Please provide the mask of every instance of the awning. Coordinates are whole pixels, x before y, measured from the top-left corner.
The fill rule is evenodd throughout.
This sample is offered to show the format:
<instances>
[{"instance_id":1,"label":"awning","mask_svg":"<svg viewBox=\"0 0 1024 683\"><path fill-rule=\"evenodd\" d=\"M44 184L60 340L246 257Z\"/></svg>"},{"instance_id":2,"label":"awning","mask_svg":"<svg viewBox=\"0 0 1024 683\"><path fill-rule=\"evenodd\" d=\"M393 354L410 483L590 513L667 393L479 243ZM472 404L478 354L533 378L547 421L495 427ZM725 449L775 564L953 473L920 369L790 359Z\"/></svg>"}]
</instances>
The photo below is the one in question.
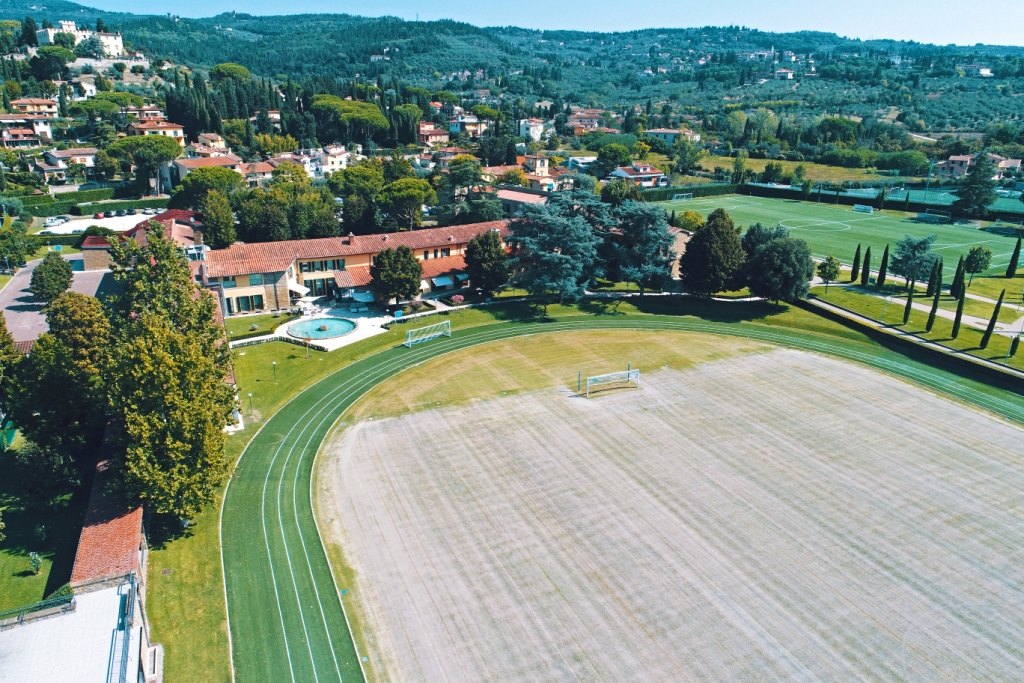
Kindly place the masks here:
<instances>
[{"instance_id":1,"label":"awning","mask_svg":"<svg viewBox=\"0 0 1024 683\"><path fill-rule=\"evenodd\" d=\"M421 291L427 291L431 288L430 287L429 283L425 280L421 279L420 288Z\"/></svg>"},{"instance_id":2,"label":"awning","mask_svg":"<svg viewBox=\"0 0 1024 683\"><path fill-rule=\"evenodd\" d=\"M301 296L304 296L310 292L310 288L306 287L295 282L288 282L288 287L289 291L295 292Z\"/></svg>"},{"instance_id":3,"label":"awning","mask_svg":"<svg viewBox=\"0 0 1024 683\"><path fill-rule=\"evenodd\" d=\"M448 276L441 276L437 277L431 278L431 280L435 286L448 286L453 284L453 280Z\"/></svg>"},{"instance_id":4,"label":"awning","mask_svg":"<svg viewBox=\"0 0 1024 683\"><path fill-rule=\"evenodd\" d=\"M461 282L468 280L469 275L462 273L460 273L455 276L458 281Z\"/></svg>"},{"instance_id":5,"label":"awning","mask_svg":"<svg viewBox=\"0 0 1024 683\"><path fill-rule=\"evenodd\" d=\"M364 303L374 303L374 297L372 292L354 292L352 295L352 299L359 302Z\"/></svg>"}]
</instances>

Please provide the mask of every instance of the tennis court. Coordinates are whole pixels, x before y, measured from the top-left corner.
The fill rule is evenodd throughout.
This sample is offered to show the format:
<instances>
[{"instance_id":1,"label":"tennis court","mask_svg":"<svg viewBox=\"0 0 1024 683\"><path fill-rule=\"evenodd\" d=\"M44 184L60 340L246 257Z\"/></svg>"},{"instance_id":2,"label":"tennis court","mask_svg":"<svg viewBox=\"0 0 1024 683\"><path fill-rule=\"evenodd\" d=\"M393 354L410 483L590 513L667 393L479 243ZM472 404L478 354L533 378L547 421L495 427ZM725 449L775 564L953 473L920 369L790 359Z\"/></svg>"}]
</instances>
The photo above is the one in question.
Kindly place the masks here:
<instances>
[{"instance_id":1,"label":"tennis court","mask_svg":"<svg viewBox=\"0 0 1024 683\"><path fill-rule=\"evenodd\" d=\"M991 223L983 222L981 228L951 224L931 223L915 220L916 214L887 210L870 214L855 212L852 206L737 195L725 195L715 197L698 198L688 201L664 202L666 210L680 212L692 209L706 216L719 207L726 210L738 226L744 228L756 222L771 226L779 224L789 228L791 236L806 240L814 255L823 257L831 254L846 264L851 263L857 244L872 248L873 263L876 268L885 245L894 243L905 236L923 237L938 235L932 250L943 257L945 269L950 275L954 272L960 255L966 255L972 246L981 245L988 247L994 253L989 273L1005 272L1017 238L1006 227L990 229Z\"/></svg>"}]
</instances>

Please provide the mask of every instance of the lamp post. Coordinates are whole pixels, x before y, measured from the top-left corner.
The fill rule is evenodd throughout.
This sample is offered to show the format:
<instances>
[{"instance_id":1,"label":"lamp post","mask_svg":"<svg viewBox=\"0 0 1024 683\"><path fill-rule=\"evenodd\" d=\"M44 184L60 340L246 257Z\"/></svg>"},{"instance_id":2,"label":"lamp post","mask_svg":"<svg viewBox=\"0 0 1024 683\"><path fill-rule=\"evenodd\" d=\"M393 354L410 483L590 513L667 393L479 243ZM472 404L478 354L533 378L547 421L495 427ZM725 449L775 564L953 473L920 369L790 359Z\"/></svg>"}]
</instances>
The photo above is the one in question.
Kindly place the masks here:
<instances>
[{"instance_id":1,"label":"lamp post","mask_svg":"<svg viewBox=\"0 0 1024 683\"><path fill-rule=\"evenodd\" d=\"M274 374L274 379L276 385L277 382L276 365L277 365L276 361L272 361L273 370Z\"/></svg>"},{"instance_id":2,"label":"lamp post","mask_svg":"<svg viewBox=\"0 0 1024 683\"><path fill-rule=\"evenodd\" d=\"M250 406L250 418L254 420L254 414L253 409L252 398L253 394L249 391L248 395Z\"/></svg>"},{"instance_id":3,"label":"lamp post","mask_svg":"<svg viewBox=\"0 0 1024 683\"><path fill-rule=\"evenodd\" d=\"M885 314L886 306L888 302L889 298L891 298L894 292L895 283L891 283L891 288L890 297L883 297L883 309L881 318L881 322L884 327L885 324Z\"/></svg>"},{"instance_id":4,"label":"lamp post","mask_svg":"<svg viewBox=\"0 0 1024 683\"><path fill-rule=\"evenodd\" d=\"M932 168L934 164L934 160L930 158L929 163L929 170L927 179L926 184L926 191L925 204L927 205L929 201L930 195L930 180L932 172ZM908 193L909 195L909 188Z\"/></svg>"}]
</instances>

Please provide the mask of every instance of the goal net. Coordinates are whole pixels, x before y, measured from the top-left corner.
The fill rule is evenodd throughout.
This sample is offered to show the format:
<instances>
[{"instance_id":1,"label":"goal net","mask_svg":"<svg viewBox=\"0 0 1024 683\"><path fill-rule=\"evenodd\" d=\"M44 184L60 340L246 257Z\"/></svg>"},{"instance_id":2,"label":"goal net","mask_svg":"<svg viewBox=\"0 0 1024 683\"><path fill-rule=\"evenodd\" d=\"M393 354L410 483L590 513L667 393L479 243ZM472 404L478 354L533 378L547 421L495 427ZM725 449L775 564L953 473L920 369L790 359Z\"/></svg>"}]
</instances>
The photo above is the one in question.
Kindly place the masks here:
<instances>
[{"instance_id":1,"label":"goal net","mask_svg":"<svg viewBox=\"0 0 1024 683\"><path fill-rule=\"evenodd\" d=\"M673 201L693 201L693 193L681 193L679 194L673 194Z\"/></svg>"},{"instance_id":2,"label":"goal net","mask_svg":"<svg viewBox=\"0 0 1024 683\"><path fill-rule=\"evenodd\" d=\"M982 226L982 222L979 220L958 220L954 222L954 225L967 228L974 229L980 229Z\"/></svg>"},{"instance_id":3,"label":"goal net","mask_svg":"<svg viewBox=\"0 0 1024 683\"><path fill-rule=\"evenodd\" d=\"M860 204L854 204L852 209L856 212L872 214L874 212L874 208L872 206Z\"/></svg>"},{"instance_id":4,"label":"goal net","mask_svg":"<svg viewBox=\"0 0 1024 683\"><path fill-rule=\"evenodd\" d=\"M633 385L639 388L640 382L640 369L632 370L630 370L588 377L586 381L586 396L589 397L593 387L615 385Z\"/></svg>"},{"instance_id":5,"label":"goal net","mask_svg":"<svg viewBox=\"0 0 1024 683\"><path fill-rule=\"evenodd\" d=\"M918 213L917 218L923 221L933 223L949 223L951 219L951 213L947 211L943 211L934 209L928 209L923 213Z\"/></svg>"},{"instance_id":6,"label":"goal net","mask_svg":"<svg viewBox=\"0 0 1024 683\"><path fill-rule=\"evenodd\" d=\"M421 328L408 330L406 336L406 340L403 345L407 347L411 347L416 344L434 339L441 336L451 337L451 324L449 320Z\"/></svg>"}]
</instances>

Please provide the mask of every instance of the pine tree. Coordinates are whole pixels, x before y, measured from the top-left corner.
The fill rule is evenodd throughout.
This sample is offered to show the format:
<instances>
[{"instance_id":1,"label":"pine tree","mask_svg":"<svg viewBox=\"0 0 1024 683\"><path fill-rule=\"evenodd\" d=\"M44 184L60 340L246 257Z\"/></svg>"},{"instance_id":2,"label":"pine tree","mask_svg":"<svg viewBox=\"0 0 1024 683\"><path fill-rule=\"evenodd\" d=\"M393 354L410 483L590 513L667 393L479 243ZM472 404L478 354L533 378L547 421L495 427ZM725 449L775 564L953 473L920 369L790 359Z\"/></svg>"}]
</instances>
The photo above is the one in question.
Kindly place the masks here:
<instances>
[{"instance_id":1,"label":"pine tree","mask_svg":"<svg viewBox=\"0 0 1024 683\"><path fill-rule=\"evenodd\" d=\"M1015 277L1022 246L1022 238L1019 236L1017 241L1007 268L1005 278L1011 278Z\"/></svg>"},{"instance_id":2,"label":"pine tree","mask_svg":"<svg viewBox=\"0 0 1024 683\"><path fill-rule=\"evenodd\" d=\"M676 226L676 212L673 208L669 221L669 225L672 226Z\"/></svg>"},{"instance_id":3,"label":"pine tree","mask_svg":"<svg viewBox=\"0 0 1024 683\"><path fill-rule=\"evenodd\" d=\"M880 288L884 286L887 275L887 271L889 258L889 246L887 244L884 250L879 269L879 273L876 282L876 286Z\"/></svg>"},{"instance_id":4,"label":"pine tree","mask_svg":"<svg viewBox=\"0 0 1024 683\"><path fill-rule=\"evenodd\" d=\"M980 343L980 349L986 349L989 343L994 330L1005 294L1005 288L1001 293L998 299L991 318Z\"/></svg>"},{"instance_id":5,"label":"pine tree","mask_svg":"<svg viewBox=\"0 0 1024 683\"><path fill-rule=\"evenodd\" d=\"M858 244L855 253L851 269L851 273L850 282L853 282L857 279L860 267L861 259L861 244Z\"/></svg>"},{"instance_id":6,"label":"pine tree","mask_svg":"<svg viewBox=\"0 0 1024 683\"><path fill-rule=\"evenodd\" d=\"M965 275L964 270L964 257L961 255L950 289L950 295L957 299L962 299L961 289L963 288Z\"/></svg>"},{"instance_id":7,"label":"pine tree","mask_svg":"<svg viewBox=\"0 0 1024 683\"><path fill-rule=\"evenodd\" d=\"M926 328L926 332L931 332L934 324L939 304L941 289L936 287L932 305L927 321Z\"/></svg>"},{"instance_id":8,"label":"pine tree","mask_svg":"<svg viewBox=\"0 0 1024 683\"><path fill-rule=\"evenodd\" d=\"M862 286L867 286L869 282L870 276L871 252L871 247L869 246L866 250L864 255L862 271L860 277Z\"/></svg>"},{"instance_id":9,"label":"pine tree","mask_svg":"<svg viewBox=\"0 0 1024 683\"><path fill-rule=\"evenodd\" d=\"M908 324L912 308L914 297L915 290L914 283L911 283L909 290L908 295L903 317L903 323L904 325Z\"/></svg>"},{"instance_id":10,"label":"pine tree","mask_svg":"<svg viewBox=\"0 0 1024 683\"><path fill-rule=\"evenodd\" d=\"M904 205L904 211L909 213L910 209L910 189L906 190L906 195Z\"/></svg>"},{"instance_id":11,"label":"pine tree","mask_svg":"<svg viewBox=\"0 0 1024 683\"><path fill-rule=\"evenodd\" d=\"M964 298L961 297L958 302L951 335L951 339L956 339L958 336L960 328L964 304Z\"/></svg>"}]
</instances>

